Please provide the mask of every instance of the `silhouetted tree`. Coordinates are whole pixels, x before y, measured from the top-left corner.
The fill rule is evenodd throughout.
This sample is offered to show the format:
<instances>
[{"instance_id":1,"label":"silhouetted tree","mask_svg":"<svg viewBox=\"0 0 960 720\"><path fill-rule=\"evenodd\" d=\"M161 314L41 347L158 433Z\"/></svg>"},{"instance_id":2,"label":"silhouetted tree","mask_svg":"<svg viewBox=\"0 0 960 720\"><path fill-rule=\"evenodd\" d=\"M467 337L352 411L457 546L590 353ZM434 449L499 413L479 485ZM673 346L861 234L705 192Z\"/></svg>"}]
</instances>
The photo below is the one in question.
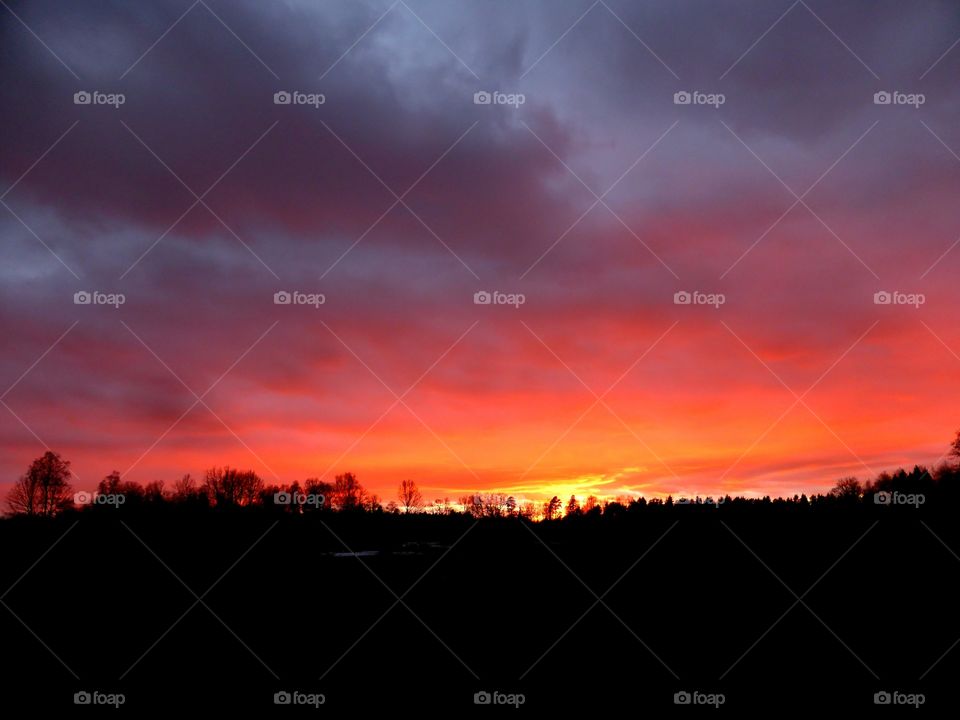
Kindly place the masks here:
<instances>
[{"instance_id":1,"label":"silhouetted tree","mask_svg":"<svg viewBox=\"0 0 960 720\"><path fill-rule=\"evenodd\" d=\"M462 507L464 512L469 514L477 518L482 517L482 506L477 495L469 495L467 496L462 496L458 498L458 504Z\"/></svg>"},{"instance_id":2,"label":"silhouetted tree","mask_svg":"<svg viewBox=\"0 0 960 720\"><path fill-rule=\"evenodd\" d=\"M856 501L863 495L863 487L857 478L852 476L839 479L830 491L830 495L838 499L846 501Z\"/></svg>"},{"instance_id":3,"label":"silhouetted tree","mask_svg":"<svg viewBox=\"0 0 960 720\"><path fill-rule=\"evenodd\" d=\"M544 510L543 514L545 520L553 520L559 515L562 504L558 497L555 496L545 503L544 504Z\"/></svg>"},{"instance_id":4,"label":"silhouetted tree","mask_svg":"<svg viewBox=\"0 0 960 720\"><path fill-rule=\"evenodd\" d=\"M507 496L501 493L491 493L483 496L482 495L485 513L486 517L501 517L506 514L507 502Z\"/></svg>"},{"instance_id":5,"label":"silhouetted tree","mask_svg":"<svg viewBox=\"0 0 960 720\"><path fill-rule=\"evenodd\" d=\"M949 455L952 460L956 463L960 462L960 430L958 430L956 435L952 443L951 443Z\"/></svg>"},{"instance_id":6,"label":"silhouetted tree","mask_svg":"<svg viewBox=\"0 0 960 720\"><path fill-rule=\"evenodd\" d=\"M130 481L123 481L118 471L114 471L102 479L97 485L97 495L122 495L124 499L124 506L137 503L147 499L148 490L153 495L153 499L162 499L162 480L142 486L138 483ZM155 483L159 482L159 489Z\"/></svg>"},{"instance_id":7,"label":"silhouetted tree","mask_svg":"<svg viewBox=\"0 0 960 720\"><path fill-rule=\"evenodd\" d=\"M382 512L383 510L380 497L375 494L367 494L361 505L361 509L367 512Z\"/></svg>"},{"instance_id":8,"label":"silhouetted tree","mask_svg":"<svg viewBox=\"0 0 960 720\"><path fill-rule=\"evenodd\" d=\"M146 484L143 489L143 499L148 502L155 503L164 502L167 498L167 494L164 488L164 480L155 480Z\"/></svg>"},{"instance_id":9,"label":"silhouetted tree","mask_svg":"<svg viewBox=\"0 0 960 720\"><path fill-rule=\"evenodd\" d=\"M414 481L408 479L401 482L398 492L398 499L405 512L409 513L411 510L420 508L423 504L423 500L422 495Z\"/></svg>"},{"instance_id":10,"label":"silhouetted tree","mask_svg":"<svg viewBox=\"0 0 960 720\"><path fill-rule=\"evenodd\" d=\"M580 515L581 511L579 503L575 495L571 495L569 500L566 506L566 516L573 516Z\"/></svg>"},{"instance_id":11,"label":"silhouetted tree","mask_svg":"<svg viewBox=\"0 0 960 720\"><path fill-rule=\"evenodd\" d=\"M219 468L215 467L207 470L205 475L204 488L213 504L219 507L244 506L250 505L259 501L263 487L263 480L252 470L244 471L228 467Z\"/></svg>"},{"instance_id":12,"label":"silhouetted tree","mask_svg":"<svg viewBox=\"0 0 960 720\"><path fill-rule=\"evenodd\" d=\"M305 494L313 496L318 499L317 501L303 504L303 512L309 512L330 509L330 505L333 491L333 485L315 478L309 478L304 481L303 490ZM318 500L322 496L322 501Z\"/></svg>"},{"instance_id":13,"label":"silhouetted tree","mask_svg":"<svg viewBox=\"0 0 960 720\"><path fill-rule=\"evenodd\" d=\"M621 516L626 513L626 507L621 503L617 501L605 503L603 513L605 517L615 518Z\"/></svg>"},{"instance_id":14,"label":"silhouetted tree","mask_svg":"<svg viewBox=\"0 0 960 720\"><path fill-rule=\"evenodd\" d=\"M349 472L335 476L335 480L330 494L333 507L339 510L344 511L363 509L368 499L368 493L359 482L353 473Z\"/></svg>"},{"instance_id":15,"label":"silhouetted tree","mask_svg":"<svg viewBox=\"0 0 960 720\"><path fill-rule=\"evenodd\" d=\"M174 483L174 488L171 499L175 502L181 504L188 504L192 506L201 507L209 505L209 498L206 492L203 488L199 487L195 479L189 473L184 475Z\"/></svg>"},{"instance_id":16,"label":"silhouetted tree","mask_svg":"<svg viewBox=\"0 0 960 720\"><path fill-rule=\"evenodd\" d=\"M187 473L174 483L174 498L181 500L186 499L196 492L197 487L195 479L188 473Z\"/></svg>"},{"instance_id":17,"label":"silhouetted tree","mask_svg":"<svg viewBox=\"0 0 960 720\"><path fill-rule=\"evenodd\" d=\"M104 477L98 484L97 491L98 494L119 494L121 491L121 486L122 482L121 477L118 471L113 471L113 472Z\"/></svg>"},{"instance_id":18,"label":"silhouetted tree","mask_svg":"<svg viewBox=\"0 0 960 720\"><path fill-rule=\"evenodd\" d=\"M507 514L508 500L507 496L501 493L491 493L487 494L477 493L467 496L460 496L459 502L466 512L477 518L490 517L501 517Z\"/></svg>"},{"instance_id":19,"label":"silhouetted tree","mask_svg":"<svg viewBox=\"0 0 960 720\"><path fill-rule=\"evenodd\" d=\"M6 499L9 510L14 514L53 516L72 501L72 489L69 482L70 474L70 462L62 459L58 453L47 451L44 455L34 460L24 475L16 482L7 495Z\"/></svg>"}]
</instances>

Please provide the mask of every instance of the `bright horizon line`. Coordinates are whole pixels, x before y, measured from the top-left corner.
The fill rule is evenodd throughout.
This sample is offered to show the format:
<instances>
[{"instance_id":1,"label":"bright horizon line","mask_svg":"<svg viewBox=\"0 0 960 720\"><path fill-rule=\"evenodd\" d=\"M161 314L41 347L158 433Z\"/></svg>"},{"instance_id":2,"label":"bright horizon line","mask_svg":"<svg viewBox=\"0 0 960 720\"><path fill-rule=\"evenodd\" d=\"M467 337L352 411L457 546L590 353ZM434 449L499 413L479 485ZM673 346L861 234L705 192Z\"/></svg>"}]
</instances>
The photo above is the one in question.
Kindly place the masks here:
<instances>
[{"instance_id":1,"label":"bright horizon line","mask_svg":"<svg viewBox=\"0 0 960 720\"><path fill-rule=\"evenodd\" d=\"M415 473L395 473L397 478L392 486L386 481L365 482L363 474L355 471L329 472L320 477L310 473L302 473L295 480L284 480L259 471L242 463L211 464L205 467L229 467L256 472L266 485L288 485L311 478L331 483L336 475L352 472L369 493L378 496L383 505L395 499L397 487L402 479L413 479L424 496L424 507L436 507L436 501L450 500L450 506L458 506L460 497L477 494L513 496L519 506L525 502L542 503L555 496L566 503L572 495L581 503L592 496L602 503L625 499L643 499L741 497L746 499L773 498L791 498L795 496L824 494L842 477L854 476L863 481L874 480L877 475L920 466L932 470L947 462L948 452L939 452L932 462L911 461L887 464L868 475L864 466L860 472L840 473L817 482L763 489L763 485L778 477L775 473L756 476L750 485L727 487L680 483L682 478L659 475L652 477L640 487L615 484L614 478L624 473L642 472L649 469L635 465L607 475L594 474L543 482L484 487L472 486L455 487L431 484L417 480ZM96 481L80 479L71 466L71 480L75 491L94 491L102 476L97 477ZM179 473L174 481L188 474L199 484L203 482L204 470L199 473ZM161 478L150 480L130 480L142 487ZM173 481L163 480L165 490L171 490ZM2 483L4 493L13 482ZM599 490L605 484L616 489Z\"/></svg>"}]
</instances>

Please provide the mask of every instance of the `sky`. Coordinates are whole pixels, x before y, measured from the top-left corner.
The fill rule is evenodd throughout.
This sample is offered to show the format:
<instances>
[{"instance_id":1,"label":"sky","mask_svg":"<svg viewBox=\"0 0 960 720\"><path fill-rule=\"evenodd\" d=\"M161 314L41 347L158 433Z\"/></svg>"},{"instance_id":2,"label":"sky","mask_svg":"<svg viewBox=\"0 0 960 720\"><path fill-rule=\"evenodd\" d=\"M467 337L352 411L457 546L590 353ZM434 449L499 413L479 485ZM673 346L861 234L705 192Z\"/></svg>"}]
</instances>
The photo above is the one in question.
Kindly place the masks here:
<instances>
[{"instance_id":1,"label":"sky","mask_svg":"<svg viewBox=\"0 0 960 720\"><path fill-rule=\"evenodd\" d=\"M72 461L76 488L89 489L113 469L138 482L167 481L223 464L253 469L270 483L351 472L387 501L403 478L417 480L428 500L496 490L535 500L557 495L789 495L825 491L840 477L940 461L960 424L960 329L957 325L960 155L960 7L951 2L460 0L225 2L221 0L4 2L0 10L0 491L48 448Z\"/></svg>"}]
</instances>

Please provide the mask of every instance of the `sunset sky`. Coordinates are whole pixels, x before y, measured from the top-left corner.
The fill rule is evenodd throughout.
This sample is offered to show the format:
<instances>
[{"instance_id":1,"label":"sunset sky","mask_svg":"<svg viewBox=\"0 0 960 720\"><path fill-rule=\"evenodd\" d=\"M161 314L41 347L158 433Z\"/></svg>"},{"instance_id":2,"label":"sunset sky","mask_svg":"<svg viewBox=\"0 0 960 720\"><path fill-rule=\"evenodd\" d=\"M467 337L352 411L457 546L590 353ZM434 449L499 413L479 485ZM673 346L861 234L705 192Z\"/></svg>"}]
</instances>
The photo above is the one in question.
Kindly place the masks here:
<instances>
[{"instance_id":1,"label":"sunset sky","mask_svg":"<svg viewBox=\"0 0 960 720\"><path fill-rule=\"evenodd\" d=\"M7 2L0 9L0 324L0 492L48 447L74 462L76 488L91 488L112 469L142 483L226 464L255 469L268 483L354 472L369 489L390 500L404 477L417 480L428 500L495 489L533 500L557 495L782 494L823 491L839 478L939 460L960 425L960 283L960 124L960 9L955 2L757 2L577 0L197 2ZM75 292L122 293L122 306L74 304ZM324 294L320 306L274 304L278 291ZM722 294L722 305L674 304L677 292ZM479 291L522 294L523 305L474 303ZM676 104L675 92L722 94L723 104ZM523 104L475 103L477 92L522 93ZM123 104L74 104L81 91L123 95ZM279 91L323 95L323 103L274 104ZM875 304L877 292L923 294L915 304ZM901 93L899 102L875 103L877 92Z\"/></svg>"}]
</instances>

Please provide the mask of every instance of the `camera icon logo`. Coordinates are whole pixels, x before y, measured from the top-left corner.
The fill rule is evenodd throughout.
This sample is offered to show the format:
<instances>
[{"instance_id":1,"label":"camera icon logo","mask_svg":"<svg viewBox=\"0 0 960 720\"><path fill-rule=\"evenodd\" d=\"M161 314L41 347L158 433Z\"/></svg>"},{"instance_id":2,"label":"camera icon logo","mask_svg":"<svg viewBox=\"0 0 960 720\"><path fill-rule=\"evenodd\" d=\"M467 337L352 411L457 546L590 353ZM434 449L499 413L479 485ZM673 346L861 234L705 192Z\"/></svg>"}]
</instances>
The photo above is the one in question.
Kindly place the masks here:
<instances>
[{"instance_id":1,"label":"camera icon logo","mask_svg":"<svg viewBox=\"0 0 960 720\"><path fill-rule=\"evenodd\" d=\"M474 304L479 305L487 305L491 304L492 300L492 295L487 291L478 291L473 295Z\"/></svg>"},{"instance_id":2,"label":"camera icon logo","mask_svg":"<svg viewBox=\"0 0 960 720\"><path fill-rule=\"evenodd\" d=\"M686 691L680 691L674 694L674 704L681 705L687 705L692 703L692 697L690 693Z\"/></svg>"},{"instance_id":3,"label":"camera icon logo","mask_svg":"<svg viewBox=\"0 0 960 720\"><path fill-rule=\"evenodd\" d=\"M874 293L874 304L879 305L888 305L892 303L892 294L887 291L879 291Z\"/></svg>"},{"instance_id":4,"label":"camera icon logo","mask_svg":"<svg viewBox=\"0 0 960 720\"><path fill-rule=\"evenodd\" d=\"M73 100L74 104L79 105L87 105L91 104L92 100L91 92L86 91L79 91L73 94Z\"/></svg>"},{"instance_id":5,"label":"camera icon logo","mask_svg":"<svg viewBox=\"0 0 960 720\"><path fill-rule=\"evenodd\" d=\"M287 492L278 492L274 494L274 503L280 505L290 505L292 501L291 493Z\"/></svg>"},{"instance_id":6,"label":"camera icon logo","mask_svg":"<svg viewBox=\"0 0 960 720\"><path fill-rule=\"evenodd\" d=\"M881 491L874 495L874 503L880 505L887 505L891 504L892 497L891 493L885 491Z\"/></svg>"},{"instance_id":7,"label":"camera icon logo","mask_svg":"<svg viewBox=\"0 0 960 720\"><path fill-rule=\"evenodd\" d=\"M274 294L274 304L279 305L287 305L291 304L292 300L292 294L286 291L279 291Z\"/></svg>"},{"instance_id":8,"label":"camera icon logo","mask_svg":"<svg viewBox=\"0 0 960 720\"><path fill-rule=\"evenodd\" d=\"M692 96L690 92L686 91L679 91L674 94L674 104L679 105L687 105L691 104L692 100Z\"/></svg>"},{"instance_id":9,"label":"camera icon logo","mask_svg":"<svg viewBox=\"0 0 960 720\"><path fill-rule=\"evenodd\" d=\"M75 693L73 698L74 704L79 705L89 705L92 701L92 697L90 693L86 691L80 691Z\"/></svg>"},{"instance_id":10,"label":"camera icon logo","mask_svg":"<svg viewBox=\"0 0 960 720\"><path fill-rule=\"evenodd\" d=\"M674 304L679 305L690 305L692 301L692 296L690 292L686 291L679 291L674 294Z\"/></svg>"},{"instance_id":11,"label":"camera icon logo","mask_svg":"<svg viewBox=\"0 0 960 720\"><path fill-rule=\"evenodd\" d=\"M86 291L79 291L74 293L73 300L74 304L81 305L86 305L91 304L92 296L90 292Z\"/></svg>"},{"instance_id":12,"label":"camera icon logo","mask_svg":"<svg viewBox=\"0 0 960 720\"><path fill-rule=\"evenodd\" d=\"M286 691L280 691L274 694L274 704L279 705L288 705L292 703L292 697L290 693Z\"/></svg>"},{"instance_id":13,"label":"camera icon logo","mask_svg":"<svg viewBox=\"0 0 960 720\"><path fill-rule=\"evenodd\" d=\"M881 705L888 705L892 703L892 698L891 694L887 691L880 691L874 694L874 704Z\"/></svg>"},{"instance_id":14,"label":"camera icon logo","mask_svg":"<svg viewBox=\"0 0 960 720\"><path fill-rule=\"evenodd\" d=\"M287 105L291 104L292 100L292 94L286 91L279 91L274 93L273 100L275 105Z\"/></svg>"},{"instance_id":15,"label":"camera icon logo","mask_svg":"<svg viewBox=\"0 0 960 720\"><path fill-rule=\"evenodd\" d=\"M80 505L88 505L93 503L94 497L92 493L84 491L74 493L74 503Z\"/></svg>"},{"instance_id":16,"label":"camera icon logo","mask_svg":"<svg viewBox=\"0 0 960 720\"><path fill-rule=\"evenodd\" d=\"M492 701L492 697L490 693L486 691L481 691L474 694L474 705L489 705Z\"/></svg>"},{"instance_id":17,"label":"camera icon logo","mask_svg":"<svg viewBox=\"0 0 960 720\"><path fill-rule=\"evenodd\" d=\"M473 100L475 105L490 105L492 102L492 94L486 91L479 91L474 93Z\"/></svg>"},{"instance_id":18,"label":"camera icon logo","mask_svg":"<svg viewBox=\"0 0 960 720\"><path fill-rule=\"evenodd\" d=\"M892 96L890 92L886 91L879 91L874 94L873 100L875 105L888 105L892 103Z\"/></svg>"}]
</instances>

